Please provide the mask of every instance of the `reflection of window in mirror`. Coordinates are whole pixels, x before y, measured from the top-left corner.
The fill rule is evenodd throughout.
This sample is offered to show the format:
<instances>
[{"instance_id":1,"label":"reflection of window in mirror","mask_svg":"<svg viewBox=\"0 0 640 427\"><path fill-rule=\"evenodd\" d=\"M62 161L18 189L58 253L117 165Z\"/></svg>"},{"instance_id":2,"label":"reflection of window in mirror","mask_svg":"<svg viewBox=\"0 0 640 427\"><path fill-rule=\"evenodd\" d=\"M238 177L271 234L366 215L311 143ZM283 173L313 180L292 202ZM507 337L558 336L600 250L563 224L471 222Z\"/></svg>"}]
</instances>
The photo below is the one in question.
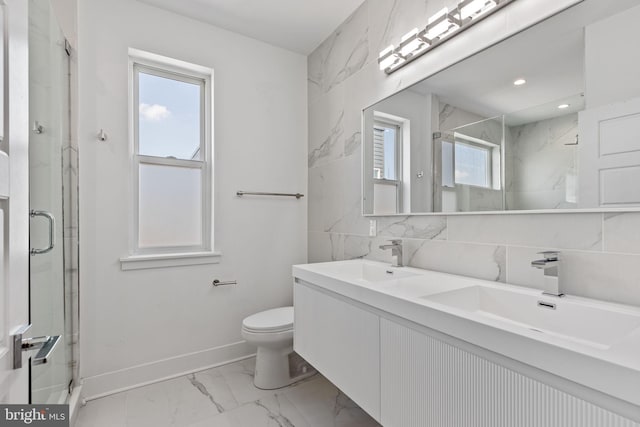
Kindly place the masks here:
<instances>
[{"instance_id":1,"label":"reflection of window in mirror","mask_svg":"<svg viewBox=\"0 0 640 427\"><path fill-rule=\"evenodd\" d=\"M467 185L491 189L500 189L500 146L496 144L476 138L456 133L454 141L442 140L442 186L446 188L454 188L456 184Z\"/></svg>"},{"instance_id":2,"label":"reflection of window in mirror","mask_svg":"<svg viewBox=\"0 0 640 427\"><path fill-rule=\"evenodd\" d=\"M375 202L374 211L378 213L390 214L402 212L402 123L387 118L383 119L376 116L373 128L373 163L374 197Z\"/></svg>"}]
</instances>

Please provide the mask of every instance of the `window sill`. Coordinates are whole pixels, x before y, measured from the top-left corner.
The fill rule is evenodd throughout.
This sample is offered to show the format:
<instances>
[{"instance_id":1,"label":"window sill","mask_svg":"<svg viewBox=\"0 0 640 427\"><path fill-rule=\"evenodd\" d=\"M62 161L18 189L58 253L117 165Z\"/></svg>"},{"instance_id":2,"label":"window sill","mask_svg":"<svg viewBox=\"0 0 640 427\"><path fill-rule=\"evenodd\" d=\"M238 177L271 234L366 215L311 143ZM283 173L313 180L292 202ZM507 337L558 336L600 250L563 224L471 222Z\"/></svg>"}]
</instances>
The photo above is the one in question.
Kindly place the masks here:
<instances>
[{"instance_id":1,"label":"window sill","mask_svg":"<svg viewBox=\"0 0 640 427\"><path fill-rule=\"evenodd\" d=\"M191 253L157 254L145 255L133 255L120 258L121 270L125 271L130 270L161 268L194 265L215 264L220 262L221 252L193 252Z\"/></svg>"}]
</instances>

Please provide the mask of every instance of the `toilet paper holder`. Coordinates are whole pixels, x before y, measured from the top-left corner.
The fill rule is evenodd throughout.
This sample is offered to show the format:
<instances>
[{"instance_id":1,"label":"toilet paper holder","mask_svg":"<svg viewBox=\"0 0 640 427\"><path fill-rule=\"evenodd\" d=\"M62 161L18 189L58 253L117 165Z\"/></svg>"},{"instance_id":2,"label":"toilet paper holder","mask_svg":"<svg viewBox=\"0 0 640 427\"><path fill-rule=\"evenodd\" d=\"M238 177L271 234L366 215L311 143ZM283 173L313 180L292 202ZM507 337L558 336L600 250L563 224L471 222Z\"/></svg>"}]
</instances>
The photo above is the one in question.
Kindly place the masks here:
<instances>
[{"instance_id":1,"label":"toilet paper holder","mask_svg":"<svg viewBox=\"0 0 640 427\"><path fill-rule=\"evenodd\" d=\"M233 285L237 284L237 281L234 280L230 281L221 281L217 279L214 279L212 283L212 284L214 287L221 286L229 285Z\"/></svg>"}]
</instances>

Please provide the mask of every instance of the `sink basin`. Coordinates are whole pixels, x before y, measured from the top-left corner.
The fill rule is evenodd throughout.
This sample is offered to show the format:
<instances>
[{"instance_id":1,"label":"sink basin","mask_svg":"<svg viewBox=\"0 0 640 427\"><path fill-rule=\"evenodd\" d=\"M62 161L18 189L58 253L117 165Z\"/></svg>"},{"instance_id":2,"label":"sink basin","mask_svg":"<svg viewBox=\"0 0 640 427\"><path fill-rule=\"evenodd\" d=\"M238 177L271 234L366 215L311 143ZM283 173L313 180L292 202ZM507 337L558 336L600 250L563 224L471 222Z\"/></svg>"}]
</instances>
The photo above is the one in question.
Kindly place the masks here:
<instances>
[{"instance_id":1,"label":"sink basin","mask_svg":"<svg viewBox=\"0 0 640 427\"><path fill-rule=\"evenodd\" d=\"M348 280L352 280L370 282L379 282L392 280L419 275L402 267L393 267L379 263L363 261L359 262L332 263L331 268L327 268L326 273ZM326 266L330 265L327 262Z\"/></svg>"},{"instance_id":2,"label":"sink basin","mask_svg":"<svg viewBox=\"0 0 640 427\"><path fill-rule=\"evenodd\" d=\"M500 289L486 286L472 286L466 288L425 296L418 298L441 304L486 318L503 322L507 324L602 349L608 349L614 344L640 327L640 314L629 312L615 306L608 306L601 307L596 304L577 303L567 299L549 297L530 291Z\"/></svg>"}]
</instances>

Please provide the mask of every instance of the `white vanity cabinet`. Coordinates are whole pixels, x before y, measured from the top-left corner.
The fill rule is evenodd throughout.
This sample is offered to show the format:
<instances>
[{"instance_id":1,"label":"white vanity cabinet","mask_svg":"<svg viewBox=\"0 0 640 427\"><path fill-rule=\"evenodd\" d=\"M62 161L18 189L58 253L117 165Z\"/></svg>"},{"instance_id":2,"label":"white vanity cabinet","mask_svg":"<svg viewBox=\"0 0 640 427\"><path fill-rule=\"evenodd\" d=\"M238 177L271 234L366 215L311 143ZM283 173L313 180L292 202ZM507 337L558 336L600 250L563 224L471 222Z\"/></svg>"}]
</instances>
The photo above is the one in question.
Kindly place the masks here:
<instances>
[{"instance_id":1,"label":"white vanity cabinet","mask_svg":"<svg viewBox=\"0 0 640 427\"><path fill-rule=\"evenodd\" d=\"M435 328L434 324L445 324L421 305L397 305L400 300L376 290L385 286L372 285L370 289L324 277L313 271L327 266L309 266L307 272L299 265L294 286L295 323L294 330L294 349L320 372L385 427L640 427L640 414L637 407L491 350L452 336ZM402 283L387 284L387 292L407 290ZM456 316L448 316L446 323L456 323ZM539 352L539 357L550 358L550 352ZM568 369L560 359L554 359ZM620 383L624 378L616 377Z\"/></svg>"},{"instance_id":2,"label":"white vanity cabinet","mask_svg":"<svg viewBox=\"0 0 640 427\"><path fill-rule=\"evenodd\" d=\"M381 341L381 423L386 427L422 427L426 426L453 427L465 426L486 427L637 427L638 424L569 394L473 353L433 337L415 328L382 318L380 323Z\"/></svg>"},{"instance_id":3,"label":"white vanity cabinet","mask_svg":"<svg viewBox=\"0 0 640 427\"><path fill-rule=\"evenodd\" d=\"M343 301L311 286L303 283L294 283L295 318L294 323L294 350L304 358L376 420L380 421L380 320L379 316Z\"/></svg>"}]
</instances>

